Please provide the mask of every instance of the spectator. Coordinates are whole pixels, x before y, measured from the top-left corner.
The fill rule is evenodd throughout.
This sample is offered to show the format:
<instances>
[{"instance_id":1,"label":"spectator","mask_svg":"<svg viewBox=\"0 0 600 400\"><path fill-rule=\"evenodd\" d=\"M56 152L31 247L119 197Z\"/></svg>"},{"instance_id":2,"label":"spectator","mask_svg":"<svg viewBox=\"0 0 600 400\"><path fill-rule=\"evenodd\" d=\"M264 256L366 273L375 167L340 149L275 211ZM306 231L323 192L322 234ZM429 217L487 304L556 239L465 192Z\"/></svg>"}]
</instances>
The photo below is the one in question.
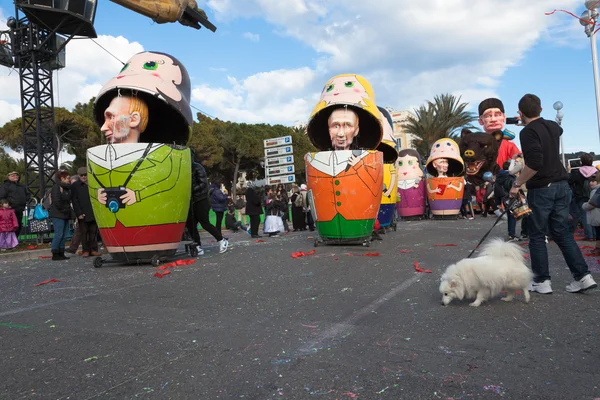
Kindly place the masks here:
<instances>
[{"instance_id":1,"label":"spectator","mask_svg":"<svg viewBox=\"0 0 600 400\"><path fill-rule=\"evenodd\" d=\"M210 186L209 192L211 204L211 206L216 215L216 223L215 225L220 235L222 234L221 231L223 222L224 214L227 209L228 202L229 198L227 194L220 190L221 184L219 181L214 181Z\"/></svg>"},{"instance_id":2,"label":"spectator","mask_svg":"<svg viewBox=\"0 0 600 400\"><path fill-rule=\"evenodd\" d=\"M507 197L512 187L516 177L510 174L509 170L510 166L510 161L504 161L502 168L498 173L494 187L494 196L501 202ZM508 241L520 241L521 239L516 236L516 219L510 212L506 212L508 225Z\"/></svg>"},{"instance_id":3,"label":"spectator","mask_svg":"<svg viewBox=\"0 0 600 400\"><path fill-rule=\"evenodd\" d=\"M585 240L595 240L595 233L592 227L586 221L586 214L583 210L582 205L590 199L590 192L591 192L589 179L596 175L599 170L592 166L593 158L590 154L585 153L580 156L581 164L580 168L573 168L570 173L568 181L572 191L572 199L570 205L570 214L572 218L569 225L571 233L573 233L581 220L584 231Z\"/></svg>"},{"instance_id":4,"label":"spectator","mask_svg":"<svg viewBox=\"0 0 600 400\"><path fill-rule=\"evenodd\" d=\"M14 248L19 244L15 233L18 227L18 225L14 211L10 206L9 202L5 199L0 199L0 250L3 251Z\"/></svg>"},{"instance_id":5,"label":"spectator","mask_svg":"<svg viewBox=\"0 0 600 400\"><path fill-rule=\"evenodd\" d=\"M19 183L20 177L17 171L13 171L8 174L8 178L0 189L0 199L4 199L8 200L9 204L14 211L18 223L18 227L15 233L17 237L21 234L23 215L26 205L29 201L30 195L25 186Z\"/></svg>"},{"instance_id":6,"label":"spectator","mask_svg":"<svg viewBox=\"0 0 600 400\"><path fill-rule=\"evenodd\" d=\"M252 181L247 181L247 188L245 193L246 203L246 215L248 215L250 219L250 229L252 238L259 238L261 237L258 233L260 222L260 217L263 213L262 202L261 197Z\"/></svg>"},{"instance_id":7,"label":"spectator","mask_svg":"<svg viewBox=\"0 0 600 400\"><path fill-rule=\"evenodd\" d=\"M76 171L80 179L71 184L71 200L77 221L82 247L82 257L95 256L99 256L102 254L98 250L98 244L97 240L98 228L94 215L90 198L89 189L87 181L87 167L81 167Z\"/></svg>"},{"instance_id":8,"label":"spectator","mask_svg":"<svg viewBox=\"0 0 600 400\"><path fill-rule=\"evenodd\" d=\"M237 232L241 229L245 231L248 228L241 223L241 222L236 220L235 212L235 208L230 208L227 212L225 216L225 224L226 228L231 230L233 232Z\"/></svg>"},{"instance_id":9,"label":"spectator","mask_svg":"<svg viewBox=\"0 0 600 400\"><path fill-rule=\"evenodd\" d=\"M241 223L245 225L246 223L246 215L245 211L246 203L242 195L241 194L237 194L237 198L234 204L236 212L237 220L241 222Z\"/></svg>"},{"instance_id":10,"label":"spectator","mask_svg":"<svg viewBox=\"0 0 600 400\"><path fill-rule=\"evenodd\" d=\"M56 182L53 186L51 192L51 197L52 203L49 210L49 217L54 228L54 235L51 246L52 256L52 260L67 260L70 258L65 256L65 242L69 229L69 221L71 217L71 189L69 172L62 170L56 173Z\"/></svg>"},{"instance_id":11,"label":"spectator","mask_svg":"<svg viewBox=\"0 0 600 400\"><path fill-rule=\"evenodd\" d=\"M596 283L589 272L587 264L568 226L569 207L571 199L571 192L568 182L568 174L560 160L560 140L563 130L556 122L543 119L540 115L542 109L540 99L533 94L525 94L518 103L519 115L525 126L519 135L526 165L509 192L513 196L517 194L522 184L526 183L528 191L527 200L532 211L529 222L529 247L534 280L528 290L546 294L552 291L545 234L549 225L552 238L560 249L574 279L566 288L567 292L574 293L597 287Z\"/></svg>"},{"instance_id":12,"label":"spectator","mask_svg":"<svg viewBox=\"0 0 600 400\"><path fill-rule=\"evenodd\" d=\"M597 255L600 255L600 207L593 206L590 202L586 202L581 206L587 215L585 220L596 230L596 235L595 248L593 252ZM590 199L593 198L599 188L600 174L596 174L594 179L589 181L591 189Z\"/></svg>"}]
</instances>

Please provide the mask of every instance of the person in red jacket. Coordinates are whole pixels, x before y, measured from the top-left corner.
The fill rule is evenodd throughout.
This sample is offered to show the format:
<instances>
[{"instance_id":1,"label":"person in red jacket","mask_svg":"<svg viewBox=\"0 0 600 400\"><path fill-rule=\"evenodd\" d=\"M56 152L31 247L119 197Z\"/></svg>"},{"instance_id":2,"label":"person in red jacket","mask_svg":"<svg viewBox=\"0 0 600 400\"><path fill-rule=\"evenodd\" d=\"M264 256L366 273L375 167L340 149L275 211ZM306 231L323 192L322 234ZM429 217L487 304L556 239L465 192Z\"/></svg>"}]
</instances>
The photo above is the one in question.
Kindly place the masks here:
<instances>
[{"instance_id":1,"label":"person in red jacket","mask_svg":"<svg viewBox=\"0 0 600 400\"><path fill-rule=\"evenodd\" d=\"M0 202L0 249L3 251L14 248L19 244L15 233L18 227L17 219L14 210L10 206L8 200L2 199Z\"/></svg>"},{"instance_id":2,"label":"person in red jacket","mask_svg":"<svg viewBox=\"0 0 600 400\"><path fill-rule=\"evenodd\" d=\"M498 151L497 162L499 168L501 169L505 161L509 161L516 155L521 153L519 149L512 140L515 135L509 134L505 131L506 118L505 111L502 101L496 98L488 98L480 103L478 108L479 114L478 123L483 126L484 131L488 134L493 134L494 132L499 130L505 132L504 139L501 140L500 147Z\"/></svg>"}]
</instances>

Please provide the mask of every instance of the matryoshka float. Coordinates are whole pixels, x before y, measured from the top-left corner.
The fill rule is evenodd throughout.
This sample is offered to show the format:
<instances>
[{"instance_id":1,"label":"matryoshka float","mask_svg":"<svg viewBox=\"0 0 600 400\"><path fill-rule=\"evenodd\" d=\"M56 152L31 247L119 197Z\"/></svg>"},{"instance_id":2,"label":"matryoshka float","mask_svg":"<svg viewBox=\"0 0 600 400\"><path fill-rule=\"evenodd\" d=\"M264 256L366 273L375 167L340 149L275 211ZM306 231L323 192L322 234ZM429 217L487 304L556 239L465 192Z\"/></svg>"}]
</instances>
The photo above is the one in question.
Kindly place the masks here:
<instances>
[{"instance_id":1,"label":"matryoshka float","mask_svg":"<svg viewBox=\"0 0 600 400\"><path fill-rule=\"evenodd\" d=\"M462 203L464 188L464 179L462 176L464 170L464 166L457 143L451 139L444 138L435 142L432 147L426 166L427 171L432 177L427 179L426 187L430 211L434 217L458 216Z\"/></svg>"},{"instance_id":2,"label":"matryoshka float","mask_svg":"<svg viewBox=\"0 0 600 400\"><path fill-rule=\"evenodd\" d=\"M312 212L318 232L323 242L331 244L337 244L357 242L368 245L378 213L382 195L383 183L383 153L376 150L382 138L381 114L376 105L374 93L368 81L359 75L346 74L333 77L324 85L319 102L311 114L307 128L307 135L319 152L309 153L305 156L307 181Z\"/></svg>"},{"instance_id":3,"label":"matryoshka float","mask_svg":"<svg viewBox=\"0 0 600 400\"><path fill-rule=\"evenodd\" d=\"M397 180L396 163L398 156L396 148L396 142L393 136L393 122L390 113L382 107L378 107L381 113L381 119L383 130L383 138L377 149L383 153L384 160L383 171L383 190L380 208L378 215L378 220L382 228L392 226L395 230L395 226L394 214L396 206L397 196Z\"/></svg>"},{"instance_id":4,"label":"matryoshka float","mask_svg":"<svg viewBox=\"0 0 600 400\"><path fill-rule=\"evenodd\" d=\"M188 73L178 60L170 55L154 52L144 52L135 55L127 62L120 72L101 89L94 104L94 116L108 143L88 149L87 160L89 190L95 216L105 247L115 261L128 262L152 261L158 263L161 258L174 255L180 243L189 209L191 186L191 165L190 150L185 146L188 142L193 121L189 103L191 91Z\"/></svg>"},{"instance_id":5,"label":"matryoshka float","mask_svg":"<svg viewBox=\"0 0 600 400\"><path fill-rule=\"evenodd\" d=\"M426 183L424 177L424 173L421 164L421 158L418 152L413 149L404 149L399 152L397 164L397 168L398 180L397 185L398 201L396 204L398 215L403 218L410 219L419 219L424 216L426 205Z\"/></svg>"}]
</instances>

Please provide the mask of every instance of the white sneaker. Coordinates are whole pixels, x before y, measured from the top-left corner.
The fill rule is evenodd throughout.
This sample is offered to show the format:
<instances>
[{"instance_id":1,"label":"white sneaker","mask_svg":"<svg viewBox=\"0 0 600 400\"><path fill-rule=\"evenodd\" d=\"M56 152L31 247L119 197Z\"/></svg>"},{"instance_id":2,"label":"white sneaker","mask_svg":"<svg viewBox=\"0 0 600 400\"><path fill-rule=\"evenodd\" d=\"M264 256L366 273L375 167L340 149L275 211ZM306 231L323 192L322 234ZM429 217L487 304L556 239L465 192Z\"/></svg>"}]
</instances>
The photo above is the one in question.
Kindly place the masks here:
<instances>
[{"instance_id":1,"label":"white sneaker","mask_svg":"<svg viewBox=\"0 0 600 400\"><path fill-rule=\"evenodd\" d=\"M204 251L200 246L196 246L197 254L199 256L200 256L204 255Z\"/></svg>"},{"instance_id":2,"label":"white sneaker","mask_svg":"<svg viewBox=\"0 0 600 400\"><path fill-rule=\"evenodd\" d=\"M572 293L582 292L586 290L596 288L597 284L592 277L590 273L579 280L575 280L566 286L566 291Z\"/></svg>"},{"instance_id":3,"label":"white sneaker","mask_svg":"<svg viewBox=\"0 0 600 400\"><path fill-rule=\"evenodd\" d=\"M227 239L223 239L217 243L219 243L219 253L223 253L227 251L228 245L228 241Z\"/></svg>"},{"instance_id":4,"label":"white sneaker","mask_svg":"<svg viewBox=\"0 0 600 400\"><path fill-rule=\"evenodd\" d=\"M552 282L548 279L543 282L539 283L533 282L532 281L529 287L529 291L533 292L537 292L543 294L548 294L552 293L551 283Z\"/></svg>"}]
</instances>

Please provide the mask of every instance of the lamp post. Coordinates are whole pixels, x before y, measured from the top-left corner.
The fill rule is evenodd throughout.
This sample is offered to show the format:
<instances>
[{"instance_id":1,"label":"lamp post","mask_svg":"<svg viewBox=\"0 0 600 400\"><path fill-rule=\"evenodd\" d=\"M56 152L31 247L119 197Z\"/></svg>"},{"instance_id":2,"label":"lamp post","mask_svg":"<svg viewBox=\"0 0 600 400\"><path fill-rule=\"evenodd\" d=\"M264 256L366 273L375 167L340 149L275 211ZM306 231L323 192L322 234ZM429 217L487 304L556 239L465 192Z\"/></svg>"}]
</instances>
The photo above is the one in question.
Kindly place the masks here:
<instances>
[{"instance_id":1,"label":"lamp post","mask_svg":"<svg viewBox=\"0 0 600 400\"><path fill-rule=\"evenodd\" d=\"M587 10L582 13L580 21L580 24L584 26L586 35L590 38L591 49L592 53L592 61L596 101L599 136L600 134L600 80L598 70L597 52L595 35L594 33L599 14L598 13L598 6L600 5L600 1L596 0L588 0L584 3Z\"/></svg>"},{"instance_id":2,"label":"lamp post","mask_svg":"<svg viewBox=\"0 0 600 400\"><path fill-rule=\"evenodd\" d=\"M556 110L556 115L555 120L560 126L563 118L565 114L561 111L563 107L563 103L561 101L557 101L553 104L553 108ZM561 156L563 164L566 169L566 164L564 148L563 135L561 135L560 138L561 152Z\"/></svg>"}]
</instances>

